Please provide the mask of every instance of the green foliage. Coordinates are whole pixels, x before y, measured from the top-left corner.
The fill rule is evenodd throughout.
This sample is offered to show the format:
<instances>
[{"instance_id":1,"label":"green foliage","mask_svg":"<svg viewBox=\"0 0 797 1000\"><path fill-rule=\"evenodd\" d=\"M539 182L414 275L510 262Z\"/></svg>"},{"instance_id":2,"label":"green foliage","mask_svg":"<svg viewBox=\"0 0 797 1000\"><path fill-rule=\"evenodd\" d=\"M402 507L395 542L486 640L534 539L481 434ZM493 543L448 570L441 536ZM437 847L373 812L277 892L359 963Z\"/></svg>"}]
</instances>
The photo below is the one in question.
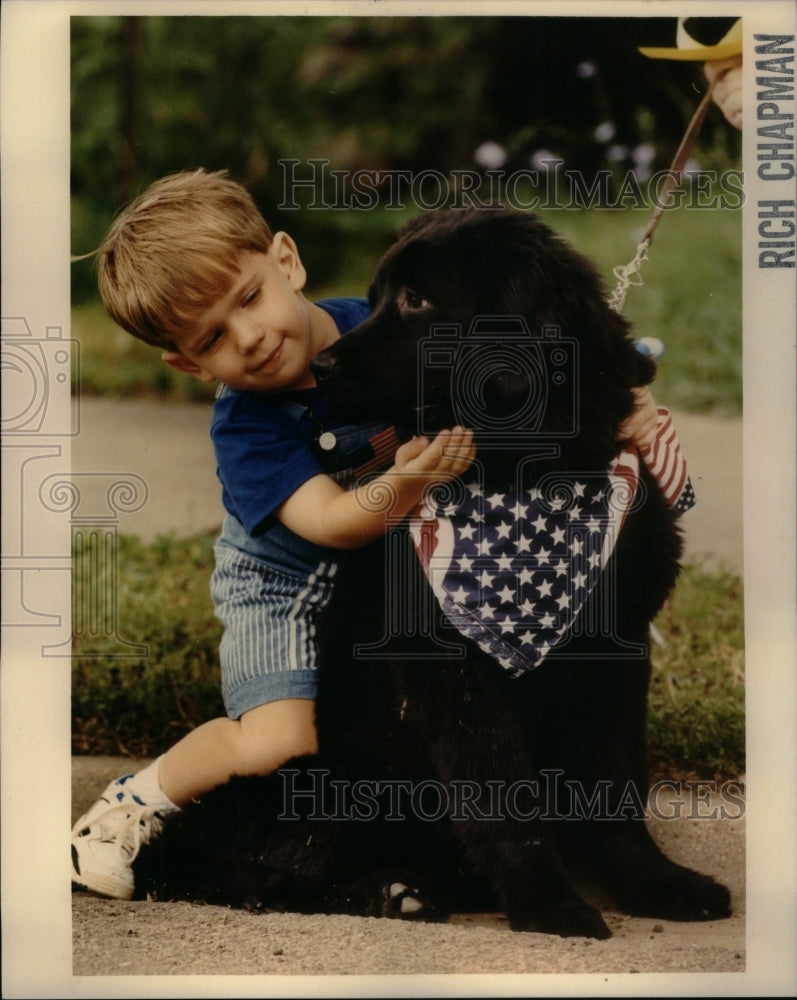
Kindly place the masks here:
<instances>
[{"instance_id":1,"label":"green foliage","mask_svg":"<svg viewBox=\"0 0 797 1000\"><path fill-rule=\"evenodd\" d=\"M299 160L298 174L306 178L310 159L328 160L330 170L437 172L448 178L454 170L475 170L475 150L488 139L504 148L504 171L528 170L531 156L545 148L587 177L611 165L613 184L637 166L634 153L642 143L652 147L651 170L667 168L704 82L699 67L648 60L639 55L636 46L672 38L673 18L180 16L176 17L76 17L71 19L73 253L84 255L97 247L115 212L151 181L175 170L225 168L248 186L274 227L289 229L305 248L306 263L318 282L338 281L347 269L337 253L337 236L346 229L346 215L331 178L318 197L328 210L279 209L284 200L284 159ZM709 115L700 139L701 165L718 169L739 163L740 138L716 113ZM78 300L94 291L90 266L73 266L73 293ZM376 216L359 230L369 239L391 222L385 213L359 212ZM306 192L305 205L317 196Z\"/></svg>"},{"instance_id":2,"label":"green foliage","mask_svg":"<svg viewBox=\"0 0 797 1000\"><path fill-rule=\"evenodd\" d=\"M201 536L184 540L167 535L148 545L123 535L120 540L118 595L119 632L126 641L148 644L148 656L136 660L103 655L101 642L76 639L73 663L73 752L151 756L160 753L197 724L224 713L219 692L218 657L220 626L213 616L207 585L213 564L212 536ZM737 777L744 768L743 603L741 580L730 574L711 576L687 566L657 626L668 645L654 647L650 723L650 760L657 774ZM86 580L74 579L74 588L86 587ZM116 648L110 639L105 648Z\"/></svg>"}]
</instances>

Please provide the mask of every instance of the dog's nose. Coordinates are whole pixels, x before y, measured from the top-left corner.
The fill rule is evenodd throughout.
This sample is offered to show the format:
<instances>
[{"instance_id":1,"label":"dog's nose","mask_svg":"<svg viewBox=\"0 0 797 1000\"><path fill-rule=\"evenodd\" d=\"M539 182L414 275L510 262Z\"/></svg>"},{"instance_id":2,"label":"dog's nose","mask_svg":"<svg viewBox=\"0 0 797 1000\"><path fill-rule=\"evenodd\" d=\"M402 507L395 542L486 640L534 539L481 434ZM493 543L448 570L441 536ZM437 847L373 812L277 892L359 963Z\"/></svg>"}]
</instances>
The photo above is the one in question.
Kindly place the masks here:
<instances>
[{"instance_id":1,"label":"dog's nose","mask_svg":"<svg viewBox=\"0 0 797 1000\"><path fill-rule=\"evenodd\" d=\"M328 349L319 353L310 363L310 369L319 384L329 377L337 366L338 362L335 353Z\"/></svg>"}]
</instances>

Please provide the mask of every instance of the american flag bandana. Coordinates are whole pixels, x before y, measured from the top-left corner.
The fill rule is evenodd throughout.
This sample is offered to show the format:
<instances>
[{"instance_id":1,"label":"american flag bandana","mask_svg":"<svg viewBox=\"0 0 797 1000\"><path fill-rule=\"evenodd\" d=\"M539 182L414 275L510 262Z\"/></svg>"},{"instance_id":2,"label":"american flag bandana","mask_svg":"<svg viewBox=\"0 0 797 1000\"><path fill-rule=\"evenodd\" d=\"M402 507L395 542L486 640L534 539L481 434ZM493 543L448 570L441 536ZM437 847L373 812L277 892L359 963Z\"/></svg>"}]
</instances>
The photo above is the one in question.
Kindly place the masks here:
<instances>
[{"instance_id":1,"label":"american flag bandana","mask_svg":"<svg viewBox=\"0 0 797 1000\"><path fill-rule=\"evenodd\" d=\"M639 477L639 461L643 461L661 487L669 505L681 513L695 505L695 498L669 411L660 407L655 444L640 451L631 446L623 450L603 473L550 474L526 490L520 484L509 492L485 494L475 462L469 476L433 490L409 518L409 529L418 557L440 606L449 622L516 676L537 667L554 647L562 646L608 562L628 513L645 500Z\"/></svg>"}]
</instances>

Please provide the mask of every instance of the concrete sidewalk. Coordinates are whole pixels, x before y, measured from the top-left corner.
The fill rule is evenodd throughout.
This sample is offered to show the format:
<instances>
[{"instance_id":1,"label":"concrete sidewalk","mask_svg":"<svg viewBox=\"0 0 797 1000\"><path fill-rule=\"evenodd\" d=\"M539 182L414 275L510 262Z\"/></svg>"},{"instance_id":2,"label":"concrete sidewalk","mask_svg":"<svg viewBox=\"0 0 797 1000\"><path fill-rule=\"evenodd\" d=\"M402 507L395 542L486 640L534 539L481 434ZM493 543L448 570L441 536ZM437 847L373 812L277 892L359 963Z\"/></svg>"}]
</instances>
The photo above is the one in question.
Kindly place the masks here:
<instances>
[{"instance_id":1,"label":"concrete sidewalk","mask_svg":"<svg viewBox=\"0 0 797 1000\"><path fill-rule=\"evenodd\" d=\"M106 489L108 477L138 476L146 486L146 498L139 510L119 515L119 531L149 540L170 531L184 536L218 529L222 519L221 490L215 474L215 463L208 431L211 411L210 404L180 404L143 400L118 400L103 398L80 399L80 430L72 446L72 472L104 474L93 477L98 489ZM743 566L742 488L742 420L679 413L673 415L699 502L684 518L687 562L700 562L708 569L726 568L741 574Z\"/></svg>"}]
</instances>

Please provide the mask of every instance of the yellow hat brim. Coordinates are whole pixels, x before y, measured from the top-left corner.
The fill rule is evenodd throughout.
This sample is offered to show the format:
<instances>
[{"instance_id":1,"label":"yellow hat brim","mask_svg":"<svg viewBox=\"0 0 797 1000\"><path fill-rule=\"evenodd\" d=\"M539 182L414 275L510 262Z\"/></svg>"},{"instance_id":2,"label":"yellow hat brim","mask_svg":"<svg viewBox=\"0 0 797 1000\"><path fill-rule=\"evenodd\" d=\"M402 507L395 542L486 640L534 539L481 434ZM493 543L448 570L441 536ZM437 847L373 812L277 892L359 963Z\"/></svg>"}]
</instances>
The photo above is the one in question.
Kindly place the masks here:
<instances>
[{"instance_id":1,"label":"yellow hat brim","mask_svg":"<svg viewBox=\"0 0 797 1000\"><path fill-rule=\"evenodd\" d=\"M684 49L678 48L656 48L640 47L638 51L649 58L664 59L680 61L709 61L725 59L742 54L742 40L729 41L717 45Z\"/></svg>"}]
</instances>

